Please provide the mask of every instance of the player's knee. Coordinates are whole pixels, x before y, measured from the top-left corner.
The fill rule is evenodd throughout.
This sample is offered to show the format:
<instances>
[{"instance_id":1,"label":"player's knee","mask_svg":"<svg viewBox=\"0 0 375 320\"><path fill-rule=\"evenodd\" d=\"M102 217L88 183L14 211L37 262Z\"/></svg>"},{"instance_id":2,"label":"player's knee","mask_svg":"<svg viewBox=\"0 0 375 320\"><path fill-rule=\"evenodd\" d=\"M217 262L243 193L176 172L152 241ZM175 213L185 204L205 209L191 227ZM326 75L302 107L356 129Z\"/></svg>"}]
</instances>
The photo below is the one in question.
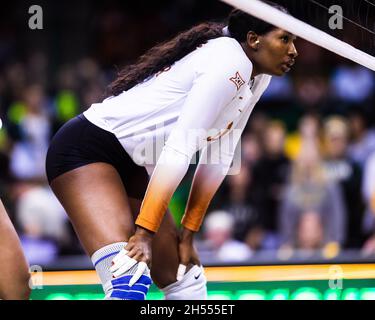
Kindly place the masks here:
<instances>
[{"instance_id":1,"label":"player's knee","mask_svg":"<svg viewBox=\"0 0 375 320\"><path fill-rule=\"evenodd\" d=\"M180 281L176 281L168 286L161 289L164 292L166 300L207 300L207 281L205 276L203 267L195 266L189 270Z\"/></svg>"},{"instance_id":2,"label":"player's knee","mask_svg":"<svg viewBox=\"0 0 375 320\"><path fill-rule=\"evenodd\" d=\"M106 300L145 300L150 286L152 282L149 269L147 268L137 282L132 286L129 285L130 280L133 276L137 268L137 265L128 270L120 276L114 279L110 270L113 258L125 247L127 243L123 242L111 244L100 249L93 254L91 258L102 284Z\"/></svg>"}]
</instances>

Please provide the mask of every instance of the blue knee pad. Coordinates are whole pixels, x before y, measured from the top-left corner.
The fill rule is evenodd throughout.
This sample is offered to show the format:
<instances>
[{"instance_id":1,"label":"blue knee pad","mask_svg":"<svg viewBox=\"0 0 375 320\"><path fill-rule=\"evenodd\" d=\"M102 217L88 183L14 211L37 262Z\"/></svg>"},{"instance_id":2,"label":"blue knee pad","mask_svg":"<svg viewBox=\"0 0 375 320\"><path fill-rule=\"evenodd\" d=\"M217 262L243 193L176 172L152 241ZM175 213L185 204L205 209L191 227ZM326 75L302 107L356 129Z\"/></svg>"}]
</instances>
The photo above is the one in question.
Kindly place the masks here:
<instances>
[{"instance_id":1,"label":"blue knee pad","mask_svg":"<svg viewBox=\"0 0 375 320\"><path fill-rule=\"evenodd\" d=\"M143 274L138 281L131 287L129 286L129 282L133 275L127 275L122 277L111 280L112 287L112 291L108 297L117 299L126 300L145 300L149 289L152 282L151 278Z\"/></svg>"},{"instance_id":2,"label":"blue knee pad","mask_svg":"<svg viewBox=\"0 0 375 320\"><path fill-rule=\"evenodd\" d=\"M110 270L114 256L120 252L126 245L126 242L118 242L106 246L98 250L92 255L91 259L102 284L106 300L145 300L150 286L152 282L149 269L147 268L143 274L131 288L129 285L130 280L136 272L137 268L137 265L134 266L124 274L114 279Z\"/></svg>"}]
</instances>

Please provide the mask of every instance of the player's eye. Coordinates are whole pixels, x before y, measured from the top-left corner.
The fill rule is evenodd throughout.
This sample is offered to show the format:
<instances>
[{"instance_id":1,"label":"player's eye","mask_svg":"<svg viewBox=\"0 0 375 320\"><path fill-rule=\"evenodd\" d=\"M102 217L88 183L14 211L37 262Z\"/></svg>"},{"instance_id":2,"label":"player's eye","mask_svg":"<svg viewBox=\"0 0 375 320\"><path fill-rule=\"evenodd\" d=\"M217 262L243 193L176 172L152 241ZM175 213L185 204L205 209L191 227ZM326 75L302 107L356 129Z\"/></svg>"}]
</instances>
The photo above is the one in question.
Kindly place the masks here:
<instances>
[{"instance_id":1,"label":"player's eye","mask_svg":"<svg viewBox=\"0 0 375 320\"><path fill-rule=\"evenodd\" d=\"M290 39L291 38L287 35L285 35L281 37L281 39L284 43L288 43Z\"/></svg>"}]
</instances>

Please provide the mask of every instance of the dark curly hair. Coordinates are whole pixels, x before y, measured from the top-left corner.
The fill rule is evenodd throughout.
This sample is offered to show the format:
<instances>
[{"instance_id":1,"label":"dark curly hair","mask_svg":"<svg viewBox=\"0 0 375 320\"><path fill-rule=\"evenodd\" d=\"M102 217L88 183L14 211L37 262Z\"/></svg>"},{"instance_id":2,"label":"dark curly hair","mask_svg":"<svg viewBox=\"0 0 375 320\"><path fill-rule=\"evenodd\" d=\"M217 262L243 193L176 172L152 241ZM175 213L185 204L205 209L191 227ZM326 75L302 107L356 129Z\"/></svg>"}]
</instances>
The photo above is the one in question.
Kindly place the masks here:
<instances>
[{"instance_id":1,"label":"dark curly hair","mask_svg":"<svg viewBox=\"0 0 375 320\"><path fill-rule=\"evenodd\" d=\"M116 96L142 82L157 73L171 67L174 63L193 51L201 45L207 43L208 40L218 38L223 36L223 28L227 25L224 23L206 22L195 26L188 30L179 34L173 39L155 46L148 51L143 55L133 64L127 66L119 72L118 77L107 87L107 96ZM259 35L263 35L274 29L275 27L240 10L234 8L231 12L228 18L228 29L231 37L241 43L245 41L249 31L253 31ZM288 12L284 7L269 1L263 1L284 12Z\"/></svg>"}]
</instances>

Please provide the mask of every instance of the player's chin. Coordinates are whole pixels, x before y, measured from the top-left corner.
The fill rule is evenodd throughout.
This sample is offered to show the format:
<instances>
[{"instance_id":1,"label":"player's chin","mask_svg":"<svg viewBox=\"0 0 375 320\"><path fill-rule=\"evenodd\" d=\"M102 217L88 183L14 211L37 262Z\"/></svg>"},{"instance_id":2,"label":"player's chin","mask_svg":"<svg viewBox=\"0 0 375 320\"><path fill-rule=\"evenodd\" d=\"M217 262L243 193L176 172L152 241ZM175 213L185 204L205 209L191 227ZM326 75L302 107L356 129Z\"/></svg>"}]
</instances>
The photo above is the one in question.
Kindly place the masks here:
<instances>
[{"instance_id":1,"label":"player's chin","mask_svg":"<svg viewBox=\"0 0 375 320\"><path fill-rule=\"evenodd\" d=\"M267 74L272 75L270 76L275 76L280 77L285 75L288 71L281 67L276 67L278 68L274 68L273 70L268 72Z\"/></svg>"},{"instance_id":2,"label":"player's chin","mask_svg":"<svg viewBox=\"0 0 375 320\"><path fill-rule=\"evenodd\" d=\"M290 72L292 68L292 65L284 64L283 64L281 68L284 73L284 74Z\"/></svg>"}]
</instances>

